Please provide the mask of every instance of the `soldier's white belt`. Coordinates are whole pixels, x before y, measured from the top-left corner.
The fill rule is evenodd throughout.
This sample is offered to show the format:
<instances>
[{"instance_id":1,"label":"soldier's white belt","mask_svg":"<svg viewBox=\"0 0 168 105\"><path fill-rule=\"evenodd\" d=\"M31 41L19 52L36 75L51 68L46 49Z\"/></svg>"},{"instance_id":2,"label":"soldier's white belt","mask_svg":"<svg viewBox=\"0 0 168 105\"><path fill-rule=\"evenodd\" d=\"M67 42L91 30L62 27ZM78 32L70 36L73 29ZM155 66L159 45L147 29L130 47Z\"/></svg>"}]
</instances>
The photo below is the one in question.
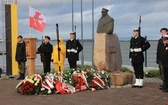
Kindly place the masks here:
<instances>
[{"instance_id":1,"label":"soldier's white belt","mask_svg":"<svg viewBox=\"0 0 168 105\"><path fill-rule=\"evenodd\" d=\"M140 48L136 48L132 49L131 47L130 52L142 52L142 49Z\"/></svg>"},{"instance_id":2,"label":"soldier's white belt","mask_svg":"<svg viewBox=\"0 0 168 105\"><path fill-rule=\"evenodd\" d=\"M67 52L70 52L77 53L77 50L73 49L67 49Z\"/></svg>"}]
</instances>

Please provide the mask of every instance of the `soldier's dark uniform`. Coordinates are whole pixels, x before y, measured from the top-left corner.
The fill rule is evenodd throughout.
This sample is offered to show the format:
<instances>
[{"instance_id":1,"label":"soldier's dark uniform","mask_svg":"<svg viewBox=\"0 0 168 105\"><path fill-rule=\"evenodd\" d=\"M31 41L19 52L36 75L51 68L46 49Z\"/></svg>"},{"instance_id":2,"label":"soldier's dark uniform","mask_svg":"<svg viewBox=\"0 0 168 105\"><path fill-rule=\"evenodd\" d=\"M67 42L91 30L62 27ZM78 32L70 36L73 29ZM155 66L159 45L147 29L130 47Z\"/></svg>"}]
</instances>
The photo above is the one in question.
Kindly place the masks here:
<instances>
[{"instance_id":1,"label":"soldier's dark uniform","mask_svg":"<svg viewBox=\"0 0 168 105\"><path fill-rule=\"evenodd\" d=\"M150 44L144 37L140 36L136 37L138 38L133 37L131 38L130 43L130 52L129 57L131 60L132 65L134 69L135 73L136 80L138 80L140 82L140 80L142 80L141 82L143 82L144 73L143 68L144 57L143 52L147 50L150 46Z\"/></svg>"},{"instance_id":2,"label":"soldier's dark uniform","mask_svg":"<svg viewBox=\"0 0 168 105\"><path fill-rule=\"evenodd\" d=\"M165 45L164 43L163 48L160 55L160 60L163 67L164 77L164 87L163 85L162 89L164 92L168 92L168 43L166 44ZM168 40L168 35L164 35L166 36L164 40Z\"/></svg>"},{"instance_id":3,"label":"soldier's dark uniform","mask_svg":"<svg viewBox=\"0 0 168 105\"><path fill-rule=\"evenodd\" d=\"M47 43L42 43L38 49L37 48L38 52L39 54L40 52L41 60L41 61L43 64L44 73L50 72L51 68L51 56L53 49L53 48L52 44L49 43L45 44Z\"/></svg>"},{"instance_id":4,"label":"soldier's dark uniform","mask_svg":"<svg viewBox=\"0 0 168 105\"><path fill-rule=\"evenodd\" d=\"M79 40L73 39L72 41L71 39L67 41L66 44L66 57L68 60L70 67L71 68L75 68L76 70L77 62L79 59L79 51L80 53L83 49L82 45L80 44Z\"/></svg>"}]
</instances>

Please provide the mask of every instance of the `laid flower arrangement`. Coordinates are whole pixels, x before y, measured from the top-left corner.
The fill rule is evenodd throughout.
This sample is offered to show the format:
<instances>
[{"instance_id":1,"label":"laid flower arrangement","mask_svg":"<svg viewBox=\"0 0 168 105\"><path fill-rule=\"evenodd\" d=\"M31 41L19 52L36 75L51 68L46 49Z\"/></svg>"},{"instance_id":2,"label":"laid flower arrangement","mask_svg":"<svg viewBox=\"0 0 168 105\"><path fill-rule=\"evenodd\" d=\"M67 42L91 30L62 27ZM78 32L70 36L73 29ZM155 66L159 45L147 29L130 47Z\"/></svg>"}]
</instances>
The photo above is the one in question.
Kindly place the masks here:
<instances>
[{"instance_id":1,"label":"laid flower arrangement","mask_svg":"<svg viewBox=\"0 0 168 105\"><path fill-rule=\"evenodd\" d=\"M20 83L16 86L17 92L22 94L25 95L32 95L43 94L47 95L54 94L69 94L74 93L80 91L90 90L93 91L103 89L109 89L110 87L110 76L108 72L103 70L95 70L88 66L83 67L85 68L81 68L77 70L72 69L70 70L66 70L62 73L58 72L49 73L45 74L35 74L31 76L27 76L24 80L20 81Z\"/></svg>"},{"instance_id":2,"label":"laid flower arrangement","mask_svg":"<svg viewBox=\"0 0 168 105\"><path fill-rule=\"evenodd\" d=\"M22 94L26 94L30 95L38 93L41 86L40 83L41 85L41 80L42 79L38 78L42 76L35 74L37 75L34 75L27 77L19 83L16 87L17 91Z\"/></svg>"}]
</instances>

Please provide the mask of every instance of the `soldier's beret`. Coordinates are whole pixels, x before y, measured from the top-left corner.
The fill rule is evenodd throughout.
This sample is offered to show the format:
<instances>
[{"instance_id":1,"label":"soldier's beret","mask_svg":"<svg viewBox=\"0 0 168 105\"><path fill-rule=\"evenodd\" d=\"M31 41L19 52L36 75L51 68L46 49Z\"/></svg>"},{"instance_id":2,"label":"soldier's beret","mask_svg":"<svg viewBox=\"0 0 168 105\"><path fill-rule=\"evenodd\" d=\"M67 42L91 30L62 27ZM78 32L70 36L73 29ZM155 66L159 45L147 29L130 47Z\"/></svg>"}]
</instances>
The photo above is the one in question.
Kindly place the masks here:
<instances>
[{"instance_id":1,"label":"soldier's beret","mask_svg":"<svg viewBox=\"0 0 168 105\"><path fill-rule=\"evenodd\" d=\"M46 36L44 37L50 40L50 37L48 36Z\"/></svg>"},{"instance_id":2,"label":"soldier's beret","mask_svg":"<svg viewBox=\"0 0 168 105\"><path fill-rule=\"evenodd\" d=\"M108 12L109 10L105 8L104 9L103 7L101 12Z\"/></svg>"}]
</instances>

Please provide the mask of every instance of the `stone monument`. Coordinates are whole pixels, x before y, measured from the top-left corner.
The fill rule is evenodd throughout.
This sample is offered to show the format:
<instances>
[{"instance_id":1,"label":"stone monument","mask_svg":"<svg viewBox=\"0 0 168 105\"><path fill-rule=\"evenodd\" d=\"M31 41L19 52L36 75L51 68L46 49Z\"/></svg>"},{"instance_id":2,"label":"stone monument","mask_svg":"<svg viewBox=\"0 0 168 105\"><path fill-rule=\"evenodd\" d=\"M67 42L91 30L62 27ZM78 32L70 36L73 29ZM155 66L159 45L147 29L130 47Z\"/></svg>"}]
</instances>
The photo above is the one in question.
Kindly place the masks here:
<instances>
[{"instance_id":1,"label":"stone monument","mask_svg":"<svg viewBox=\"0 0 168 105\"><path fill-rule=\"evenodd\" d=\"M102 10L102 16L99 21L97 29L97 33L95 37L94 48L94 63L96 67L102 70L107 70L111 72L116 71L120 69L122 65L122 62L121 53L119 40L117 34L113 34L114 24L114 19L109 16L108 14L108 10L104 8Z\"/></svg>"}]
</instances>

